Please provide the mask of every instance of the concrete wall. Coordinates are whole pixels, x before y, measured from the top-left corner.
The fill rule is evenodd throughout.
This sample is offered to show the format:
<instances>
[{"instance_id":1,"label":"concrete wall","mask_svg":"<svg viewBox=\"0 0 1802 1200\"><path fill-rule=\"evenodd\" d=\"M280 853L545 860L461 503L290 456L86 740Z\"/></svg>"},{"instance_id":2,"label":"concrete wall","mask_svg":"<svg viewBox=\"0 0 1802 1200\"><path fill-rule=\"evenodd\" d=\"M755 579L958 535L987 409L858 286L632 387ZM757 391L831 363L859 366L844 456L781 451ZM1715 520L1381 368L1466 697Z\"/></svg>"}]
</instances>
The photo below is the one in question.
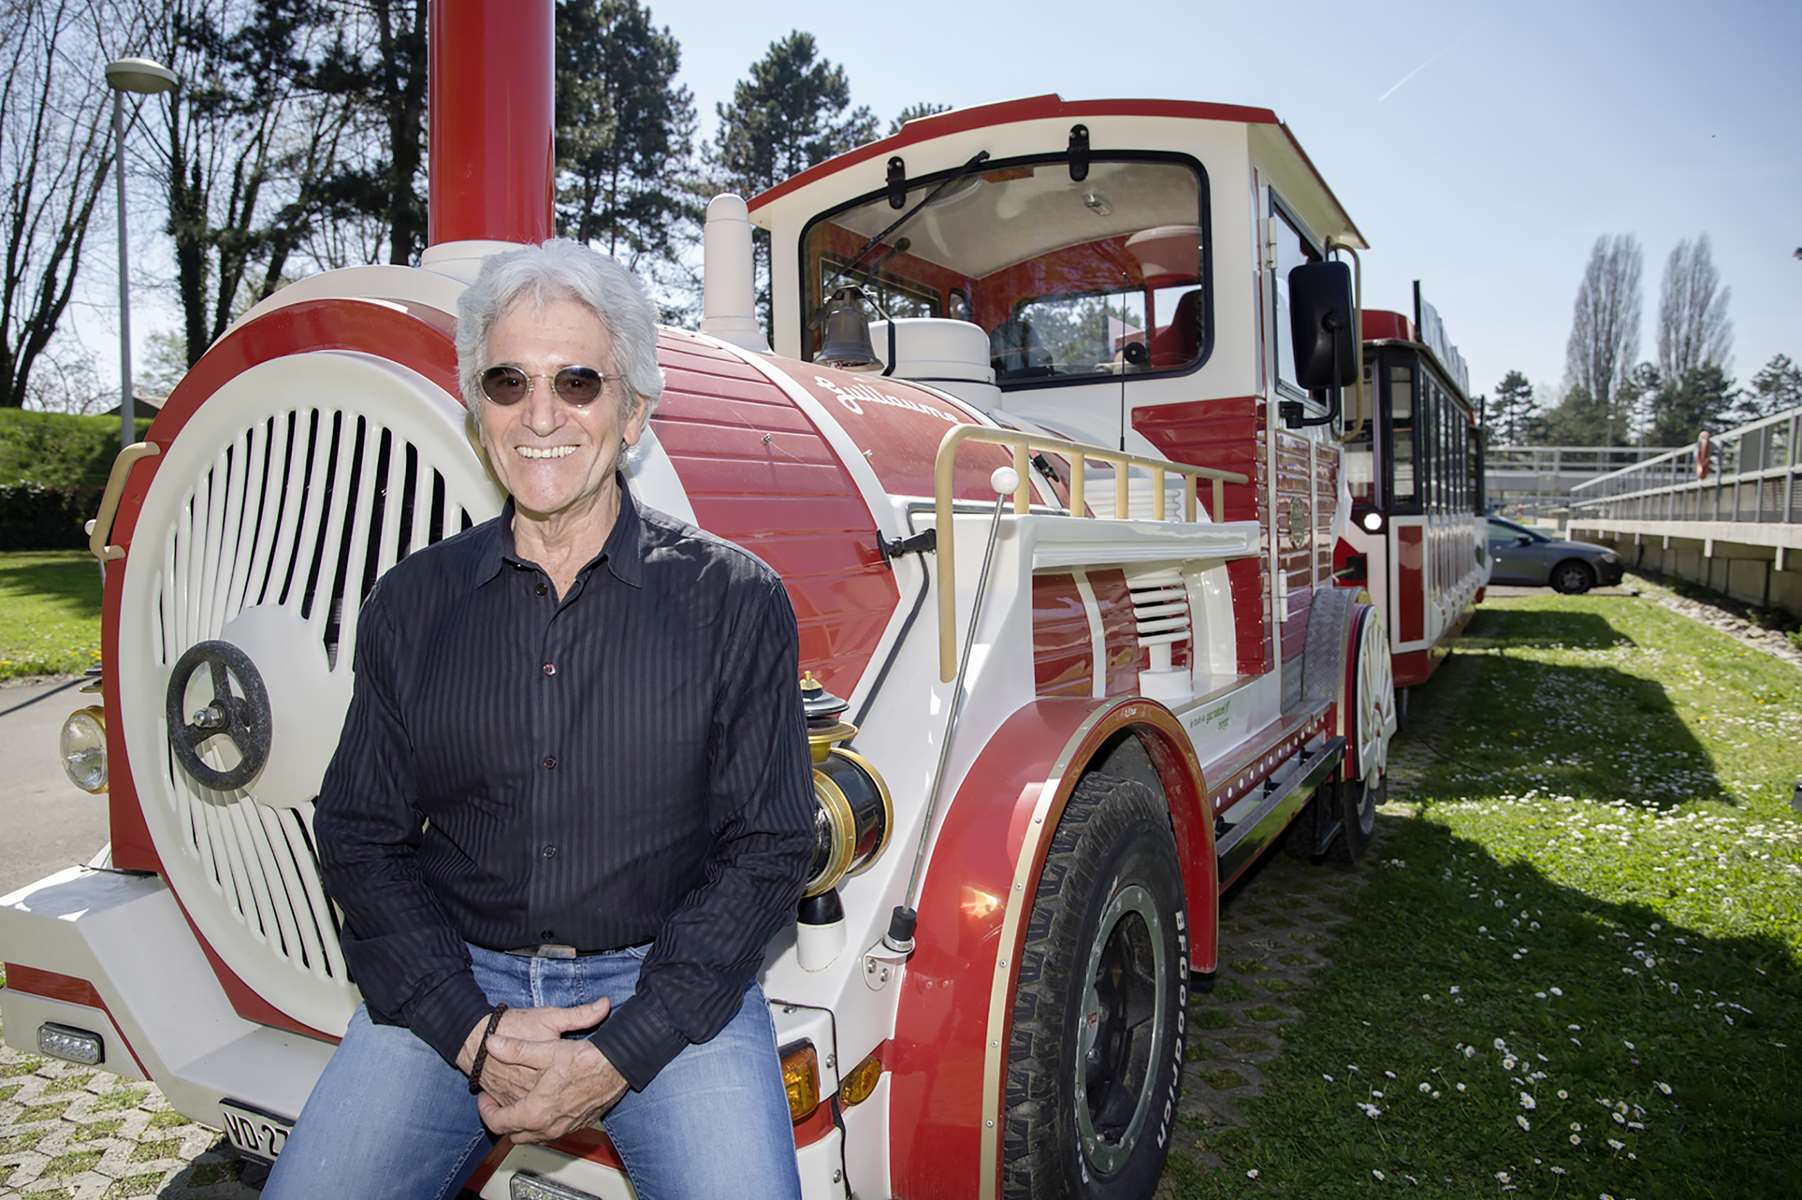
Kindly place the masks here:
<instances>
[{"instance_id":1,"label":"concrete wall","mask_svg":"<svg viewBox=\"0 0 1802 1200\"><path fill-rule=\"evenodd\" d=\"M1575 532L1579 538L1611 546L1630 569L1640 569L1685 579L1749 604L1782 609L1802 620L1802 554L1791 552L1785 556L1784 569L1778 570L1777 551L1771 547L1713 541L1711 557L1704 552L1711 547L1701 539L1645 535L1636 541L1635 535L1586 529Z\"/></svg>"}]
</instances>

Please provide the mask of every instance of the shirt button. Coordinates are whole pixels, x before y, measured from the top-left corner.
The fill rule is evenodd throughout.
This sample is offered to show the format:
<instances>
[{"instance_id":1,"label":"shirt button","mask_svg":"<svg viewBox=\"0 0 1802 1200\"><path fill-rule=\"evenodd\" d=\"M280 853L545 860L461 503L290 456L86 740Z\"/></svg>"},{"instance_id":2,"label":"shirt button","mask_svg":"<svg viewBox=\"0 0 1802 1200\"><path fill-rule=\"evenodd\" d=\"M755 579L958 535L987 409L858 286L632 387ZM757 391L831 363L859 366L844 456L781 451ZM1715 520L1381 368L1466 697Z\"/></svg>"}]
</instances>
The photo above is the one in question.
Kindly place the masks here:
<instances>
[{"instance_id":1,"label":"shirt button","mask_svg":"<svg viewBox=\"0 0 1802 1200\"><path fill-rule=\"evenodd\" d=\"M557 666L552 662L545 662L542 668L543 674L548 677L557 675Z\"/></svg>"},{"instance_id":2,"label":"shirt button","mask_svg":"<svg viewBox=\"0 0 1802 1200\"><path fill-rule=\"evenodd\" d=\"M543 596L547 594L548 589L546 583L540 582L535 585L535 594L539 596Z\"/></svg>"},{"instance_id":3,"label":"shirt button","mask_svg":"<svg viewBox=\"0 0 1802 1200\"><path fill-rule=\"evenodd\" d=\"M547 943L554 941L555 935L555 930L548 928L540 929L540 936L542 941Z\"/></svg>"},{"instance_id":4,"label":"shirt button","mask_svg":"<svg viewBox=\"0 0 1802 1200\"><path fill-rule=\"evenodd\" d=\"M553 755L546 755L542 760L542 766L546 769L554 769L557 764L557 758Z\"/></svg>"},{"instance_id":5,"label":"shirt button","mask_svg":"<svg viewBox=\"0 0 1802 1200\"><path fill-rule=\"evenodd\" d=\"M558 850L554 844L548 844L543 847L541 852L543 857L547 859L556 857Z\"/></svg>"}]
</instances>

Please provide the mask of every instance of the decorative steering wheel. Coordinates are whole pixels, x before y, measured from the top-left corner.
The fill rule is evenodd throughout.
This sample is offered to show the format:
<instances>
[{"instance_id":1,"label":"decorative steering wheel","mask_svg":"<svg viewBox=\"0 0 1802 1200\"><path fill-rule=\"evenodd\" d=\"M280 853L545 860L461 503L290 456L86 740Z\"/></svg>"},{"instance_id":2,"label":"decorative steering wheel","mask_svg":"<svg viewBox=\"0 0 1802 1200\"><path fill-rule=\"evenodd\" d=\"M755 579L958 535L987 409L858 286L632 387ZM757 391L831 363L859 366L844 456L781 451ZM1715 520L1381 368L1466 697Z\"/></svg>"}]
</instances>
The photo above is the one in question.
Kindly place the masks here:
<instances>
[{"instance_id":1,"label":"decorative steering wheel","mask_svg":"<svg viewBox=\"0 0 1802 1200\"><path fill-rule=\"evenodd\" d=\"M272 731L271 708L267 690L251 659L235 645L221 640L209 640L192 645L178 660L172 672L166 696L166 712L172 753L189 776L202 787L224 792L240 788L253 780L268 760ZM213 686L213 699L207 706L185 715L183 711L187 687L194 673L203 663L208 668ZM240 762L227 769L216 769L203 760L199 751L211 738L224 736L238 752ZM233 693L231 682L235 676L243 696Z\"/></svg>"}]
</instances>

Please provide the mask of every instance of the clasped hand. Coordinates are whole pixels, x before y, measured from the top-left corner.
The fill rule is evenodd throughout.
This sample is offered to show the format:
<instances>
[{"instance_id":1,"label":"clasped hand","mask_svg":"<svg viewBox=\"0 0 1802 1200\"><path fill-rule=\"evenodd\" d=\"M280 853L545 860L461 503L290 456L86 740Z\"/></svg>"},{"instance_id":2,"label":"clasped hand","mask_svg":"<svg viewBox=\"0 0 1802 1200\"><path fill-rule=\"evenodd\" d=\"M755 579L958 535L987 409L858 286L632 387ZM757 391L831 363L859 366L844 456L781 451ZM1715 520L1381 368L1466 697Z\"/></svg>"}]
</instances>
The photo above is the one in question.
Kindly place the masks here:
<instances>
[{"instance_id":1,"label":"clasped hand","mask_svg":"<svg viewBox=\"0 0 1802 1200\"><path fill-rule=\"evenodd\" d=\"M494 1133L511 1137L514 1142L542 1142L556 1139L577 1128L591 1125L616 1102L627 1086L623 1076L589 1040L566 1040L562 1034L594 1029L610 1012L610 1000L604 999L569 1008L508 1009L487 1042L488 1052L482 1072L478 1110L485 1125ZM471 1067L486 1024L485 1018L472 1032L458 1061L466 1073Z\"/></svg>"}]
</instances>

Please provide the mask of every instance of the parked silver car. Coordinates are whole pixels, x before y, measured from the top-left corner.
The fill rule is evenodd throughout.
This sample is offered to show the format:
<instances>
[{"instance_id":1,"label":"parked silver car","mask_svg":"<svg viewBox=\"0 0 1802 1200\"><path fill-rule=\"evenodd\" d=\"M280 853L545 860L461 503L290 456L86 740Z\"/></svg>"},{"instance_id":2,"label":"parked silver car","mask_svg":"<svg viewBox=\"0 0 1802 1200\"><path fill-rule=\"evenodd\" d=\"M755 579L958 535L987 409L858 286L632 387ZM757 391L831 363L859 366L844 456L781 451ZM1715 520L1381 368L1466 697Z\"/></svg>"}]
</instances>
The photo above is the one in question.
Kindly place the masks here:
<instances>
[{"instance_id":1,"label":"parked silver car","mask_svg":"<svg viewBox=\"0 0 1802 1200\"><path fill-rule=\"evenodd\" d=\"M1591 543L1554 538L1541 531L1493 516L1488 518L1488 549L1493 562L1491 584L1533 586L1548 585L1561 593L1580 594L1597 585L1606 586L1620 583L1623 571L1619 557L1608 548Z\"/></svg>"}]
</instances>

